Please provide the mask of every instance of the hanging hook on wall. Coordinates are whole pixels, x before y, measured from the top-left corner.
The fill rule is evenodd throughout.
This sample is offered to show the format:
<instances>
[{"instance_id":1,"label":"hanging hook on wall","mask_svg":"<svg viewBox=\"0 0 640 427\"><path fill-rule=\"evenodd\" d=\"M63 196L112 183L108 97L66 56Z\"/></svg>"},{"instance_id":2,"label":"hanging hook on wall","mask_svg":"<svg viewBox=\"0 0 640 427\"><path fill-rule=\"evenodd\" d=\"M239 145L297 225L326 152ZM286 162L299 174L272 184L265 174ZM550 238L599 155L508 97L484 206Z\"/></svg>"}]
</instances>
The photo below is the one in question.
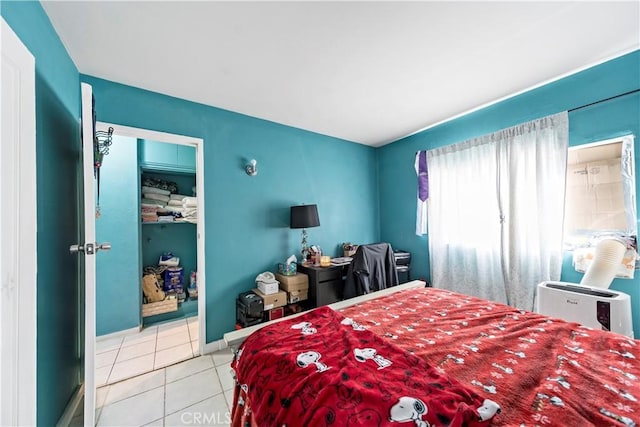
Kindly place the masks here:
<instances>
[{"instance_id":1,"label":"hanging hook on wall","mask_svg":"<svg viewBox=\"0 0 640 427\"><path fill-rule=\"evenodd\" d=\"M113 127L109 127L107 131L94 131L94 176L97 181L97 190L96 213L96 218L101 217L100 200L100 170L105 155L109 154L109 147L112 145Z\"/></svg>"},{"instance_id":2,"label":"hanging hook on wall","mask_svg":"<svg viewBox=\"0 0 640 427\"><path fill-rule=\"evenodd\" d=\"M94 166L96 170L100 168L102 164L104 156L109 154L109 147L112 145L113 127L109 127L107 131L96 131L94 138Z\"/></svg>"}]
</instances>

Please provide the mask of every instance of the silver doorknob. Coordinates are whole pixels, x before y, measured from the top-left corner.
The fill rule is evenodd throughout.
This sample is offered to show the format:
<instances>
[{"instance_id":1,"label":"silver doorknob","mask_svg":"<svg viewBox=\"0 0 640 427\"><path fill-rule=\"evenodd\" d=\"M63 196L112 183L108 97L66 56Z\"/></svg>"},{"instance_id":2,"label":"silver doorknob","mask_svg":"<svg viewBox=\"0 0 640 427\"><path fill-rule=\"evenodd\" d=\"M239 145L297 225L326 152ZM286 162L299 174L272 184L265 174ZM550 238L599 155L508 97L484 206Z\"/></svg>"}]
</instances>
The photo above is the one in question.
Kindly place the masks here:
<instances>
[{"instance_id":1,"label":"silver doorknob","mask_svg":"<svg viewBox=\"0 0 640 427\"><path fill-rule=\"evenodd\" d=\"M101 244L97 244L88 243L85 245L78 245L78 244L70 246L70 253L77 253L81 252L87 255L92 255L99 250L107 251L111 249L111 245L109 242L105 242Z\"/></svg>"}]
</instances>

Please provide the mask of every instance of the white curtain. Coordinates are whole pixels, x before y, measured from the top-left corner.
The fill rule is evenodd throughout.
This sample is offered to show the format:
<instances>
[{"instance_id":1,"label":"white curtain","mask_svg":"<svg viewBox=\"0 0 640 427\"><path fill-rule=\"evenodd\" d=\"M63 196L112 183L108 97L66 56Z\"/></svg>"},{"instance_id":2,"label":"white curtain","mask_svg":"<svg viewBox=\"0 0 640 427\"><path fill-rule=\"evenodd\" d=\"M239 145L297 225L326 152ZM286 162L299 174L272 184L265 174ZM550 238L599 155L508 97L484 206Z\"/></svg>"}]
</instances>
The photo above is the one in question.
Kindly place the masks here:
<instances>
[{"instance_id":1,"label":"white curtain","mask_svg":"<svg viewBox=\"0 0 640 427\"><path fill-rule=\"evenodd\" d=\"M509 304L522 309L532 310L535 289L538 283L547 280L559 280L562 261L562 229L568 133L567 113L561 113L457 144L431 150L427 154L429 174L429 203L428 222L431 275L433 286Z\"/></svg>"}]
</instances>

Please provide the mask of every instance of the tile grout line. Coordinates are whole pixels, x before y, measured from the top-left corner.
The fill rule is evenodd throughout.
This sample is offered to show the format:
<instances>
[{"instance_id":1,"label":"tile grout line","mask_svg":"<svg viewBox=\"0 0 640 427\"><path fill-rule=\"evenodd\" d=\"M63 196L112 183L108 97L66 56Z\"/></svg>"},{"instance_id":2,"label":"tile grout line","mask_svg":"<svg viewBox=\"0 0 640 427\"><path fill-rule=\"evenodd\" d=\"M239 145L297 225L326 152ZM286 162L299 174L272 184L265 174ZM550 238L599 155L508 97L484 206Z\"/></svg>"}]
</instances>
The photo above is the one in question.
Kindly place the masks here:
<instances>
[{"instance_id":1,"label":"tile grout line","mask_svg":"<svg viewBox=\"0 0 640 427\"><path fill-rule=\"evenodd\" d=\"M156 328L156 338L154 348L154 354L152 366L152 370L156 370L156 364L157 350L159 335L159 328ZM166 379L166 370L165 372L165 381ZM163 409L163 418L164 416L164 407ZM163 419L163 425L164 423L164 417Z\"/></svg>"},{"instance_id":2,"label":"tile grout line","mask_svg":"<svg viewBox=\"0 0 640 427\"><path fill-rule=\"evenodd\" d=\"M139 354L133 357L130 357L126 359L120 360L116 357L115 363L121 363L134 359L145 356L149 354L154 353L156 347L154 342L153 350L150 352ZM149 341L121 348L121 350L124 350L124 348L129 348L141 345L147 345L148 342L150 343L153 340L149 340ZM118 357L120 353L119 351L118 355Z\"/></svg>"},{"instance_id":3,"label":"tile grout line","mask_svg":"<svg viewBox=\"0 0 640 427\"><path fill-rule=\"evenodd\" d=\"M194 376L195 376L209 370L214 370L219 380L219 376L218 374L215 366L212 367L203 369L202 369L198 371L189 373L190 374L185 375L166 383L167 384L171 384L178 381ZM166 368L178 365L179 364L189 362L190 359L179 362L175 363L177 364L167 366Z\"/></svg>"},{"instance_id":4,"label":"tile grout line","mask_svg":"<svg viewBox=\"0 0 640 427\"><path fill-rule=\"evenodd\" d=\"M99 408L94 408L95 411L98 411L98 416L93 415L95 416L94 422L94 426L97 426L100 418L102 414L103 409L105 405L104 403L107 400L110 388L110 386L106 385L107 388L103 403L101 407ZM97 394L97 387L96 389L96 396Z\"/></svg>"},{"instance_id":5,"label":"tile grout line","mask_svg":"<svg viewBox=\"0 0 640 427\"><path fill-rule=\"evenodd\" d=\"M104 385L113 385L145 374L154 371L152 364L152 369L147 371L138 371L134 373L130 374L131 376L124 377L119 379L112 382L108 382ZM116 364L121 363L126 363L131 361L137 359L149 356L155 353L148 353L134 358L125 360L121 362L114 363L110 372L109 376L110 378Z\"/></svg>"},{"instance_id":6,"label":"tile grout line","mask_svg":"<svg viewBox=\"0 0 640 427\"><path fill-rule=\"evenodd\" d=\"M223 399L227 411L231 412L231 404L227 401L226 392L234 389L225 390L219 372L219 368L224 369L228 368L228 362L224 362L219 365L216 365L213 355L205 355L211 361L213 369L217 376L220 387L220 392L204 398L170 414L165 414L167 407L167 394L168 378L167 367L163 367L164 371L162 374L163 400L162 427L167 426L166 416L174 414L189 407L214 397L219 396ZM191 376L194 376L207 369L192 373L180 379L187 378ZM105 401L106 402L111 391L111 387L109 387L106 392ZM123 399L125 400L141 394L141 392ZM102 410L96 422L102 417ZM185 360L177 363L177 364L186 362L189 360ZM102 408L103 408L109 405L103 405ZM116 402L112 402L111 404L118 403ZM144 392L150 391L149 389ZM159 419L155 421L161 421Z\"/></svg>"},{"instance_id":7,"label":"tile grout line","mask_svg":"<svg viewBox=\"0 0 640 427\"><path fill-rule=\"evenodd\" d=\"M124 338L122 338L121 343L117 350L116 356L113 361L111 365L111 369L110 369L104 384L102 385L105 386L106 386L110 385L109 380L113 372L114 367L118 356L120 353L121 346L123 341L124 341ZM95 374L94 377L95 379Z\"/></svg>"},{"instance_id":8,"label":"tile grout line","mask_svg":"<svg viewBox=\"0 0 640 427\"><path fill-rule=\"evenodd\" d=\"M163 386L162 385L160 386L154 387L147 390L134 392L133 394L132 394L109 403L102 406L102 408L110 406L140 395L146 393L147 393ZM132 379L134 378L129 378ZM105 400L106 402L106 397Z\"/></svg>"},{"instance_id":9,"label":"tile grout line","mask_svg":"<svg viewBox=\"0 0 640 427\"><path fill-rule=\"evenodd\" d=\"M162 426L164 427L166 423L166 405L167 385L167 381L166 383L167 377L167 369L164 369L164 382L163 386L164 392L163 404L162 419Z\"/></svg>"},{"instance_id":10,"label":"tile grout line","mask_svg":"<svg viewBox=\"0 0 640 427\"><path fill-rule=\"evenodd\" d=\"M99 387L109 386L151 372L195 358L196 357L192 345L191 346L189 324L186 318L180 321L174 323L178 325L183 322L185 324L178 327L186 325L188 342L169 347L158 351L158 341L161 337L159 327L155 326L155 332L150 335L155 335L154 344L154 351L128 359L121 361L122 362L126 362L138 358L147 356L153 353L153 360L151 370L143 372L137 372L131 376L119 379L111 383L110 380L116 364L118 364L118 357L124 346L126 337L122 337L119 345L115 350L117 352L113 362L112 361L106 382ZM155 367L158 352L181 346L188 343L189 345L190 355L185 359L173 362L168 365L159 367ZM134 344L135 345L139 345L145 342ZM167 336L178 335L176 334L172 334Z\"/></svg>"},{"instance_id":11,"label":"tile grout line","mask_svg":"<svg viewBox=\"0 0 640 427\"><path fill-rule=\"evenodd\" d=\"M185 410L186 409L192 406L194 406L207 400L222 395L222 397L225 401L226 403L226 399L224 396L224 392L219 392L221 393L216 393L201 400L196 402L192 403L185 407L177 410L169 414L167 414L167 416L172 415Z\"/></svg>"},{"instance_id":12,"label":"tile grout line","mask_svg":"<svg viewBox=\"0 0 640 427\"><path fill-rule=\"evenodd\" d=\"M231 414L231 412L230 407L227 400L226 394L225 394L227 390L224 389L224 384L223 386L222 381L216 367L216 372L218 376L219 381L221 385L222 390L222 396L226 407L229 414Z\"/></svg>"},{"instance_id":13,"label":"tile grout line","mask_svg":"<svg viewBox=\"0 0 640 427\"><path fill-rule=\"evenodd\" d=\"M226 398L224 395L225 389L224 391L224 386L221 379L220 374L218 371L218 367L216 365L212 355L208 356L211 358L214 365L214 369L220 385L220 389L222 390L223 397L225 401L225 405L226 403Z\"/></svg>"}]
</instances>

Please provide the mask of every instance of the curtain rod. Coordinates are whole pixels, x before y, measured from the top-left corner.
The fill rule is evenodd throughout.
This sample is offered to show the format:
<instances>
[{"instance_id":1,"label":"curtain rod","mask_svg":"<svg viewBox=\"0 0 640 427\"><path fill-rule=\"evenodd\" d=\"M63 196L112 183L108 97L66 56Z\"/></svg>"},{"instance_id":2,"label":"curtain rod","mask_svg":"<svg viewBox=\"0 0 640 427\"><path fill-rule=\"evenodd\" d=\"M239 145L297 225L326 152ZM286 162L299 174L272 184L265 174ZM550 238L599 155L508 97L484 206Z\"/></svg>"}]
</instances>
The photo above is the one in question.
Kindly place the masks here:
<instances>
[{"instance_id":1,"label":"curtain rod","mask_svg":"<svg viewBox=\"0 0 640 427\"><path fill-rule=\"evenodd\" d=\"M567 110L567 112L572 112L578 110L595 105L601 103L606 102L611 100L629 95L635 93L640 92L640 89L636 89L604 99L587 104ZM420 153L416 150L416 154Z\"/></svg>"},{"instance_id":2,"label":"curtain rod","mask_svg":"<svg viewBox=\"0 0 640 427\"><path fill-rule=\"evenodd\" d=\"M595 105L601 103L615 99L621 97L635 93L640 92L640 89L636 89L617 95L604 99L587 104L571 109L568 110L568 112L572 112L581 109Z\"/></svg>"}]
</instances>

